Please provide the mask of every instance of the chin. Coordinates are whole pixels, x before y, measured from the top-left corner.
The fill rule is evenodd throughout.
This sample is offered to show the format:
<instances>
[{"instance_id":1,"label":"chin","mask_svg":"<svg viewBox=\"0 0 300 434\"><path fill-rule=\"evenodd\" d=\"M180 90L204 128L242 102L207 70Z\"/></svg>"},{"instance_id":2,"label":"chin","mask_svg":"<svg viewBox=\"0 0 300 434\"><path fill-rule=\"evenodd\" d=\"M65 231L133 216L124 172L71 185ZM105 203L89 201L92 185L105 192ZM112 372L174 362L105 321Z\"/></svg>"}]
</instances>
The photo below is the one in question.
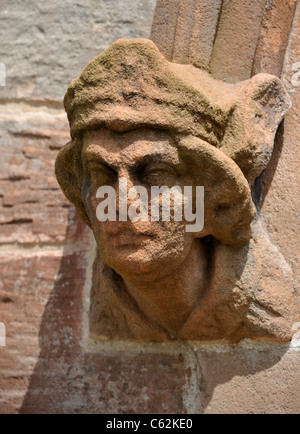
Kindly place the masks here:
<instances>
[{"instance_id":1,"label":"chin","mask_svg":"<svg viewBox=\"0 0 300 434\"><path fill-rule=\"evenodd\" d=\"M159 260L152 257L148 257L144 251L137 251L133 252L129 252L125 255L118 253L112 257L106 258L108 257L103 256L104 261L120 275L125 278L132 278L135 276L149 276L157 274L157 269Z\"/></svg>"}]
</instances>

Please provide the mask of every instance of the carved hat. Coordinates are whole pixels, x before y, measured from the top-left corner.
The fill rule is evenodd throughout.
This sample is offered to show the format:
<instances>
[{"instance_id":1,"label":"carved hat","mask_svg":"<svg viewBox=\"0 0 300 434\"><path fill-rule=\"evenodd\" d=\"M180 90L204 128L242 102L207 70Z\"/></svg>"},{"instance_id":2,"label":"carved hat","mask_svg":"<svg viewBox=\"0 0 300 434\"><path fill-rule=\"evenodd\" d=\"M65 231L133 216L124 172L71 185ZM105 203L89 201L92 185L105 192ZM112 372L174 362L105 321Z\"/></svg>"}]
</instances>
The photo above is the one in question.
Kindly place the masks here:
<instances>
[{"instance_id":1,"label":"carved hat","mask_svg":"<svg viewBox=\"0 0 300 434\"><path fill-rule=\"evenodd\" d=\"M237 163L249 181L257 177L266 166L271 156L276 131L280 122L290 106L290 99L280 80L276 77L266 74L260 74L249 80L233 85L227 84L212 78L209 74L190 65L179 65L167 61L152 41L144 39L136 39L130 40L120 39L87 65L79 78L72 82L65 96L65 106L70 124L72 139L86 129L104 125L113 128L126 130L138 126L163 128L195 136L220 149Z\"/></svg>"},{"instance_id":2,"label":"carved hat","mask_svg":"<svg viewBox=\"0 0 300 434\"><path fill-rule=\"evenodd\" d=\"M211 234L225 243L239 245L250 238L250 224L255 214L248 182L257 177L266 166L272 153L275 134L279 124L290 105L290 99L281 82L278 78L265 74L260 74L249 80L233 85L214 80L209 74L190 65L175 64L166 60L152 41L143 39L125 40L121 39L87 65L79 78L73 81L67 91L64 102L70 125L72 141L60 152L56 164L57 178L65 194L75 205L84 221L90 224L81 196L81 139L85 130L98 128L103 126L118 132L145 127L166 129L179 134L178 148L183 156L189 163L197 184L205 186L205 225L204 234Z\"/></svg>"}]
</instances>

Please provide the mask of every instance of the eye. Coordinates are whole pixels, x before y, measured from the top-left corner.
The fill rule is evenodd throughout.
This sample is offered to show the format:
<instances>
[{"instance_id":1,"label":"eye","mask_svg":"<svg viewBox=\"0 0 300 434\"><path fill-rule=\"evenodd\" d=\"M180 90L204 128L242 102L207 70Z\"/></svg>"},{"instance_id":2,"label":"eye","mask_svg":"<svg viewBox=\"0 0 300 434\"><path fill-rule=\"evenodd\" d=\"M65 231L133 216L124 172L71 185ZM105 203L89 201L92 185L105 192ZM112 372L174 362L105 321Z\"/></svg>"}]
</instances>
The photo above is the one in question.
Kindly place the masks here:
<instances>
[{"instance_id":1,"label":"eye","mask_svg":"<svg viewBox=\"0 0 300 434\"><path fill-rule=\"evenodd\" d=\"M177 177L175 172L172 167L166 164L160 163L162 164L147 165L140 169L138 175L139 178L142 183L152 186L158 186L169 185L173 186L176 181Z\"/></svg>"},{"instance_id":2,"label":"eye","mask_svg":"<svg viewBox=\"0 0 300 434\"><path fill-rule=\"evenodd\" d=\"M118 176L116 171L109 166L104 163L100 162L90 162L89 166L89 170L91 177L92 183L98 188L99 186L108 185L113 185L115 182Z\"/></svg>"}]
</instances>

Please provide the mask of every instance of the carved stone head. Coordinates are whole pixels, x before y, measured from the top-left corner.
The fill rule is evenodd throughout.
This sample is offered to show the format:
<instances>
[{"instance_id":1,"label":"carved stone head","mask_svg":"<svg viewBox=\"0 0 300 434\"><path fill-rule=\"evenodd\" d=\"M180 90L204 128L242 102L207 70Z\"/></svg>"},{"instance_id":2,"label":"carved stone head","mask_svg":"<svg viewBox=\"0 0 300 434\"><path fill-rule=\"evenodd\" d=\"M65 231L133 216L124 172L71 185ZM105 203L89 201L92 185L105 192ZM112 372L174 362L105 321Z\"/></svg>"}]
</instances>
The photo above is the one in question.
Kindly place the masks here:
<instances>
[{"instance_id":1,"label":"carved stone head","mask_svg":"<svg viewBox=\"0 0 300 434\"><path fill-rule=\"evenodd\" d=\"M271 246L257 219L250 227L256 215L249 185L266 167L272 154L275 133L289 106L289 98L279 78L262 73L247 81L231 85L214 80L209 74L189 65L180 65L168 62L150 40L138 39L118 41L87 65L80 77L72 82L64 99L71 130L71 141L58 155L56 166L57 178L65 195L76 207L81 217L93 230L99 251L95 264L90 316L91 332L98 336L152 340L181 339L237 339L264 336L285 339L289 338L290 293L288 272L277 274L283 292L280 303L265 289L261 298L263 283L261 257L271 257L264 274L270 276L278 266ZM127 186L143 186L150 192L152 186L204 186L204 227L198 232L186 232L186 220L155 221L122 220L100 222L96 214L98 204L97 191L100 186L110 186L118 193L122 179L127 179ZM253 313L253 306L260 306L261 312Z\"/></svg>"}]
</instances>

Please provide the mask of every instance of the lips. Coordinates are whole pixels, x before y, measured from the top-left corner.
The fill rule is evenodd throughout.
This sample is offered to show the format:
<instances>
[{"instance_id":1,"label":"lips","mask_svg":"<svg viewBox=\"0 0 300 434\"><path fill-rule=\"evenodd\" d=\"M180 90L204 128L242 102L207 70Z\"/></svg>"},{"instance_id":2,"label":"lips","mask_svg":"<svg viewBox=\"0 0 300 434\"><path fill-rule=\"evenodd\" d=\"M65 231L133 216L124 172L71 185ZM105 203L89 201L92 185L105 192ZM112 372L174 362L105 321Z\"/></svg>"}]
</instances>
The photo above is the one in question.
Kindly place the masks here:
<instances>
[{"instance_id":1,"label":"lips","mask_svg":"<svg viewBox=\"0 0 300 434\"><path fill-rule=\"evenodd\" d=\"M113 236L117 236L121 239L122 238L143 237L143 236L147 237L151 237L155 236L153 229L153 222L133 222L129 221L125 222L120 222L104 222L104 231L109 235Z\"/></svg>"}]
</instances>

